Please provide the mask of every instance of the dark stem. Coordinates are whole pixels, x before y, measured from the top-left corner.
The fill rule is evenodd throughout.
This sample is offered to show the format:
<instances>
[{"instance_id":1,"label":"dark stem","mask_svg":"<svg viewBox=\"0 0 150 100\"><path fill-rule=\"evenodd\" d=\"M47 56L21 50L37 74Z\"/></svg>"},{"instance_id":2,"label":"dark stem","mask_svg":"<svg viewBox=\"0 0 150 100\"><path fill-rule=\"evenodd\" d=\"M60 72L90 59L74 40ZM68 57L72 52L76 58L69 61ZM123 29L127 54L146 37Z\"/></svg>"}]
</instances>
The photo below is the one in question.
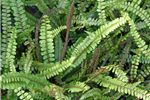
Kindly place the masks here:
<instances>
[{"instance_id":1,"label":"dark stem","mask_svg":"<svg viewBox=\"0 0 150 100\"><path fill-rule=\"evenodd\" d=\"M71 21L73 16L74 8L74 0L73 0L71 5L70 8L69 14L68 14L66 23L67 29L65 40L64 46L62 52L61 58L60 61L62 61L65 55L67 48L69 40L69 33L71 25Z\"/></svg>"}]
</instances>

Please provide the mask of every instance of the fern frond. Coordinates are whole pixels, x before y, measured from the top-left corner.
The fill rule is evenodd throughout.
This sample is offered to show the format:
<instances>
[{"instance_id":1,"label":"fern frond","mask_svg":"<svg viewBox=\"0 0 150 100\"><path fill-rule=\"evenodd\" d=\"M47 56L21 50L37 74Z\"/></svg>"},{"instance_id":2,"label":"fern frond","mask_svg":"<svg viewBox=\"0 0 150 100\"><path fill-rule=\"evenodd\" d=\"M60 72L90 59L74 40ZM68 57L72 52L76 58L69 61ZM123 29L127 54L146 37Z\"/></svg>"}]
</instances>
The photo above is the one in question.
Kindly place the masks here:
<instances>
[{"instance_id":1,"label":"fern frond","mask_svg":"<svg viewBox=\"0 0 150 100\"><path fill-rule=\"evenodd\" d=\"M61 26L56 29L52 30L51 29L50 21L47 15L46 15L44 16L43 17L42 24L40 30L40 38L39 36L40 40L41 54L43 57L43 59L44 63L48 63L53 62L55 61L54 52L54 45L53 40L56 35L61 31L66 28L65 26Z\"/></svg>"},{"instance_id":2,"label":"fern frond","mask_svg":"<svg viewBox=\"0 0 150 100\"><path fill-rule=\"evenodd\" d=\"M112 99L108 97L104 95L104 94L101 90L97 88L94 88L90 90L83 94L79 100L94 100L92 99L97 100L99 99L104 100L110 100Z\"/></svg>"},{"instance_id":3,"label":"fern frond","mask_svg":"<svg viewBox=\"0 0 150 100\"><path fill-rule=\"evenodd\" d=\"M109 71L113 70L111 71L116 74L119 80L123 81L124 82L128 82L128 76L127 78L126 73L121 70L118 65L110 65L106 67Z\"/></svg>"},{"instance_id":4,"label":"fern frond","mask_svg":"<svg viewBox=\"0 0 150 100\"><path fill-rule=\"evenodd\" d=\"M66 96L63 96L63 89L60 87L54 84L48 82L43 76L39 75L35 75L24 73L20 72L22 73L7 73L3 74L0 78L1 79L0 82L1 83L0 86L1 89L15 89L20 87L32 90L33 89L37 91L45 93L52 97L59 98L63 98Z\"/></svg>"},{"instance_id":5,"label":"fern frond","mask_svg":"<svg viewBox=\"0 0 150 100\"><path fill-rule=\"evenodd\" d=\"M141 55L140 59L140 63L146 64L150 64L150 57L149 57L142 55Z\"/></svg>"},{"instance_id":6,"label":"fern frond","mask_svg":"<svg viewBox=\"0 0 150 100\"><path fill-rule=\"evenodd\" d=\"M99 26L100 24L98 19L89 18L87 19L81 16L78 16L73 19L73 23L77 23L78 24L83 26L81 27L88 26Z\"/></svg>"},{"instance_id":7,"label":"fern frond","mask_svg":"<svg viewBox=\"0 0 150 100\"><path fill-rule=\"evenodd\" d=\"M21 87L27 88L25 87L32 89L37 89L41 88L49 83L45 80L45 78L38 76L39 77L30 74L20 73L6 73L2 75L1 78L2 78L1 83L1 88L4 89L15 89Z\"/></svg>"},{"instance_id":8,"label":"fern frond","mask_svg":"<svg viewBox=\"0 0 150 100\"><path fill-rule=\"evenodd\" d=\"M99 24L100 22L103 26L104 23L106 23L106 17L105 10L104 10L106 6L104 1L106 0L97 0L98 3L97 10L99 17Z\"/></svg>"},{"instance_id":9,"label":"fern frond","mask_svg":"<svg viewBox=\"0 0 150 100\"><path fill-rule=\"evenodd\" d=\"M75 60L73 62L73 67L70 67L70 69L68 69L64 75L68 74L73 68L77 66L85 59L87 54L91 52L92 50L96 48L96 47L102 39L109 35L109 33L113 31L122 25L126 23L126 16L124 13L123 17L119 18L116 19L109 23L102 26L97 30L94 32L90 34L88 34L88 36L80 43L75 47L71 54L71 56L75 57Z\"/></svg>"},{"instance_id":10,"label":"fern frond","mask_svg":"<svg viewBox=\"0 0 150 100\"><path fill-rule=\"evenodd\" d=\"M125 0L111 0L113 1L109 1L105 2L105 6L115 8L120 9L124 11L132 12L134 14L138 16L143 20L144 20L144 21L149 28L150 28L150 16L147 11L140 7L139 4L141 1L141 0L136 1L139 3L132 2L128 2Z\"/></svg>"},{"instance_id":11,"label":"fern frond","mask_svg":"<svg viewBox=\"0 0 150 100\"><path fill-rule=\"evenodd\" d=\"M68 84L66 84L65 88L64 86L65 90L68 90L70 92L82 92L80 91L84 92L87 91L90 87L83 82L77 82L79 81L75 82L74 81Z\"/></svg>"},{"instance_id":12,"label":"fern frond","mask_svg":"<svg viewBox=\"0 0 150 100\"><path fill-rule=\"evenodd\" d=\"M131 75L131 79L132 79L136 78L137 74L138 65L139 65L140 56L136 55L135 56L134 54L133 59L131 63L132 63L130 75Z\"/></svg>"},{"instance_id":13,"label":"fern frond","mask_svg":"<svg viewBox=\"0 0 150 100\"><path fill-rule=\"evenodd\" d=\"M148 93L148 91L140 89L140 88L135 86L138 85L134 83L134 84L125 83L119 80L114 78L114 79L108 76L100 75L94 79L92 80L95 82L98 84L99 84L104 87L108 88L112 90L118 91L118 92L127 94L138 97L139 98L141 98L145 100L149 100L150 98L150 93Z\"/></svg>"},{"instance_id":14,"label":"fern frond","mask_svg":"<svg viewBox=\"0 0 150 100\"><path fill-rule=\"evenodd\" d=\"M150 62L150 57L144 56L146 55L141 55L140 57L140 61L139 62L143 64L149 64ZM128 60L127 58L127 62L132 62L133 58L134 59L132 55L129 55Z\"/></svg>"},{"instance_id":15,"label":"fern frond","mask_svg":"<svg viewBox=\"0 0 150 100\"><path fill-rule=\"evenodd\" d=\"M27 20L26 13L24 7L24 3L20 0L10 0L10 4L12 11L13 9L13 14L15 22L16 23L14 23L17 30L17 33L19 33L18 36L18 42L20 43L27 39L27 37L29 33L30 32L28 32L30 27L28 23L27 22L28 18Z\"/></svg>"},{"instance_id":16,"label":"fern frond","mask_svg":"<svg viewBox=\"0 0 150 100\"><path fill-rule=\"evenodd\" d=\"M129 23L131 30L129 34L132 36L133 36L134 40L138 47L139 51L137 54L138 55L135 55L132 61L131 73L131 77L134 78L135 78L137 74L137 70L139 63L140 57L142 53L144 54L148 53L147 52L148 47L143 39L142 39L137 31L136 26L131 18L129 17L130 16L126 17Z\"/></svg>"},{"instance_id":17,"label":"fern frond","mask_svg":"<svg viewBox=\"0 0 150 100\"><path fill-rule=\"evenodd\" d=\"M10 71L14 71L12 72L16 71L14 63L15 62L16 48L17 42L16 44L17 33L15 28L13 28L12 31L12 33L9 41L8 44L6 51L6 55L5 59L6 59L4 62L4 70L5 68L8 69Z\"/></svg>"},{"instance_id":18,"label":"fern frond","mask_svg":"<svg viewBox=\"0 0 150 100\"><path fill-rule=\"evenodd\" d=\"M146 66L142 66L142 70L139 70L138 74L139 72L137 79L142 80L142 82L144 78L150 75L150 65L144 65Z\"/></svg>"},{"instance_id":19,"label":"fern frond","mask_svg":"<svg viewBox=\"0 0 150 100\"><path fill-rule=\"evenodd\" d=\"M32 96L27 92L25 92L25 91L20 88L22 87L15 89L14 91L17 95L17 97L18 95L20 99L23 100L33 100Z\"/></svg>"},{"instance_id":20,"label":"fern frond","mask_svg":"<svg viewBox=\"0 0 150 100\"><path fill-rule=\"evenodd\" d=\"M5 52L6 48L7 48L7 44L11 35L12 24L11 21L11 17L10 13L11 15L11 10L9 5L11 4L7 1L9 0L3 0L2 3L2 48L1 46L2 53ZM2 55L5 56L5 54Z\"/></svg>"},{"instance_id":21,"label":"fern frond","mask_svg":"<svg viewBox=\"0 0 150 100\"><path fill-rule=\"evenodd\" d=\"M132 4L128 3L124 3L126 4L123 6L127 7L127 11L130 11L137 15L143 20L144 20L145 24L146 23L149 28L150 28L150 16L147 12L147 10L146 12L143 8L139 8L141 7L137 4L131 3Z\"/></svg>"},{"instance_id":22,"label":"fern frond","mask_svg":"<svg viewBox=\"0 0 150 100\"><path fill-rule=\"evenodd\" d=\"M109 33L113 31L120 26L126 23L125 16L124 17L118 18L109 23L104 25L100 27L101 28L97 30L93 33L88 36L78 45L74 48L74 50L71 55L76 57L75 62L74 60L74 65L77 66L86 58L86 54L91 52L92 50L96 48L97 44L98 45L102 38L105 38L108 34L109 36Z\"/></svg>"},{"instance_id":23,"label":"fern frond","mask_svg":"<svg viewBox=\"0 0 150 100\"><path fill-rule=\"evenodd\" d=\"M45 78L49 78L59 74L67 69L68 67L73 66L72 64L75 58L76 57L71 57L71 58L67 60L60 63L61 62L58 62L51 67L49 67L45 69L40 72L42 76L43 75L47 77ZM45 65L49 66L49 64L45 64ZM43 64L39 64L42 65L43 65Z\"/></svg>"},{"instance_id":24,"label":"fern frond","mask_svg":"<svg viewBox=\"0 0 150 100\"><path fill-rule=\"evenodd\" d=\"M31 69L31 67L33 60L32 51L33 47L29 47L27 53L25 55L23 52L23 56L21 58L21 62L23 66L23 71L26 73L30 73Z\"/></svg>"},{"instance_id":25,"label":"fern frond","mask_svg":"<svg viewBox=\"0 0 150 100\"><path fill-rule=\"evenodd\" d=\"M12 30L12 26L11 19L12 21L11 16L11 10L9 5L11 4L7 1L9 0L3 0L1 3L3 4L1 5L2 7L1 13L2 11L1 15L2 19L1 23L2 21L1 25L2 23L1 27L2 26L1 30L2 28L1 41L1 50L2 56L1 54L2 63L2 67L5 67L6 55L6 51L8 44L10 38L12 33L11 30Z\"/></svg>"}]
</instances>

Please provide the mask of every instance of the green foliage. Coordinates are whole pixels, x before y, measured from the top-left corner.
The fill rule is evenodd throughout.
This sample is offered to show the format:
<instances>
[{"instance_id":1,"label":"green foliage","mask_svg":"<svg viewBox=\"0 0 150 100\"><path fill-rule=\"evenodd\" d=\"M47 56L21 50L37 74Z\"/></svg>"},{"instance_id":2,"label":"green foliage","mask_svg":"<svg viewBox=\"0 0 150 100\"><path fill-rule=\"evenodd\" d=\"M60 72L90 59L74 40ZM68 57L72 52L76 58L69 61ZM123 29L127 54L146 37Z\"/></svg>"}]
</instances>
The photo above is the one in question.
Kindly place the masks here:
<instances>
[{"instance_id":1,"label":"green foliage","mask_svg":"<svg viewBox=\"0 0 150 100\"><path fill-rule=\"evenodd\" d=\"M15 27L13 30L12 28L12 33L10 38L9 39L8 44L6 50L6 52L5 61L3 61L4 63L4 68L6 68L7 72L10 71L15 72L16 70L14 63L15 62L16 48L17 42L16 44L17 33Z\"/></svg>"},{"instance_id":2,"label":"green foliage","mask_svg":"<svg viewBox=\"0 0 150 100\"><path fill-rule=\"evenodd\" d=\"M85 84L86 83L80 82L74 82L74 81L70 83L65 86L65 89L69 91L70 92L79 92L83 91L83 92L88 90L90 87Z\"/></svg>"},{"instance_id":3,"label":"green foliage","mask_svg":"<svg viewBox=\"0 0 150 100\"><path fill-rule=\"evenodd\" d=\"M65 26L60 26L59 28L52 30L51 29L50 20L49 22L48 16L44 15L46 16L43 16L42 24L40 30L40 38L39 36L40 40L41 54L43 57L43 59L44 63L48 63L56 61L55 60L54 49L54 45L53 40L56 35L62 30L66 28Z\"/></svg>"},{"instance_id":4,"label":"green foliage","mask_svg":"<svg viewBox=\"0 0 150 100\"><path fill-rule=\"evenodd\" d=\"M144 100L150 100L150 84L149 86L150 75L150 5L149 0L2 0L1 7L2 26L1 37L1 53L0 58L2 65L0 80L0 87L2 91L2 96L4 100L10 99L19 100L112 100L131 100L141 99Z\"/></svg>"},{"instance_id":5,"label":"green foliage","mask_svg":"<svg viewBox=\"0 0 150 100\"><path fill-rule=\"evenodd\" d=\"M122 93L129 94L135 96L139 98L144 98L142 99L149 100L150 98L150 94L148 93L147 92L147 91L141 89L135 86L137 85L136 83L132 84L125 83L114 78L113 80L111 77L103 75L99 75L96 79L92 80L94 81L98 84L99 84L107 88L118 91Z\"/></svg>"}]
</instances>

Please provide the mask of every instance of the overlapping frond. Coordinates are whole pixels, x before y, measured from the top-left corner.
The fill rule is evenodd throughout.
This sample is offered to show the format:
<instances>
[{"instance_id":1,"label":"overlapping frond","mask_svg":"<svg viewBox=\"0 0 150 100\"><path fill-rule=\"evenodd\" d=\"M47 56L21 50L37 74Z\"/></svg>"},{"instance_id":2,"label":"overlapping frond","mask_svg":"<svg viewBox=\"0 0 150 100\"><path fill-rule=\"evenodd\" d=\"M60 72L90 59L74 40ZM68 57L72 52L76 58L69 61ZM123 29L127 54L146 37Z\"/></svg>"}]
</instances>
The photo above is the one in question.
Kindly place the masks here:
<instances>
[{"instance_id":1,"label":"overlapping frond","mask_svg":"<svg viewBox=\"0 0 150 100\"><path fill-rule=\"evenodd\" d=\"M92 80L95 82L98 84L99 84L104 87L108 88L112 90L118 91L118 92L127 94L138 97L139 98L141 98L145 100L149 100L150 98L150 93L148 93L148 91L141 89L138 87L136 86L140 83L136 84L136 83L133 84L125 83L121 81L118 81L120 80L114 78L114 79L108 76L103 75L99 75L99 76Z\"/></svg>"}]
</instances>

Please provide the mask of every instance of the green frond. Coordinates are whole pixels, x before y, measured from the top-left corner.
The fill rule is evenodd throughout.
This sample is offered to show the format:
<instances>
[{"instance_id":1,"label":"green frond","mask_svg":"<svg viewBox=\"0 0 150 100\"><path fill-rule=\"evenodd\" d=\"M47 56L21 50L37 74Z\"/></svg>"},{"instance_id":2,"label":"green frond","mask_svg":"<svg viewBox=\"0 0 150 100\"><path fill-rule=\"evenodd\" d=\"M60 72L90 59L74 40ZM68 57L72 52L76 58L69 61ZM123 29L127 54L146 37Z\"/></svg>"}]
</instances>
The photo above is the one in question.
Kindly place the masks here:
<instances>
[{"instance_id":1,"label":"green frond","mask_svg":"<svg viewBox=\"0 0 150 100\"><path fill-rule=\"evenodd\" d=\"M133 0L132 3L139 5L142 1L143 0Z\"/></svg>"},{"instance_id":2,"label":"green frond","mask_svg":"<svg viewBox=\"0 0 150 100\"><path fill-rule=\"evenodd\" d=\"M107 22L106 19L106 14L104 13L106 13L104 9L105 9L106 5L105 4L105 0L97 0L98 3L97 10L99 17L99 23L103 25L103 24Z\"/></svg>"},{"instance_id":3,"label":"green frond","mask_svg":"<svg viewBox=\"0 0 150 100\"><path fill-rule=\"evenodd\" d=\"M110 65L106 67L109 71L111 71L116 74L118 79L124 82L128 82L128 77L127 77L125 72L124 71L120 69L118 65Z\"/></svg>"},{"instance_id":4,"label":"green frond","mask_svg":"<svg viewBox=\"0 0 150 100\"><path fill-rule=\"evenodd\" d=\"M4 0L0 3L2 4L1 7L2 7L1 10L1 17L2 21L1 22L1 28L2 26L1 30L2 28L1 39L1 50L2 56L1 54L2 63L2 67L5 67L5 64L4 66L6 59L6 50L8 46L8 43L12 33L12 31L11 33L12 28L11 24L12 26L11 19L12 21L11 16L11 10L9 5L11 4L7 1L9 0Z\"/></svg>"},{"instance_id":5,"label":"green frond","mask_svg":"<svg viewBox=\"0 0 150 100\"><path fill-rule=\"evenodd\" d=\"M149 57L142 55L141 55L140 59L140 63L146 64L150 64L150 57Z\"/></svg>"},{"instance_id":6,"label":"green frond","mask_svg":"<svg viewBox=\"0 0 150 100\"><path fill-rule=\"evenodd\" d=\"M88 19L81 16L78 16L73 19L73 23L77 23L78 24L83 26L81 27L88 26L99 26L101 23L100 24L98 19L90 18L88 18Z\"/></svg>"},{"instance_id":7,"label":"green frond","mask_svg":"<svg viewBox=\"0 0 150 100\"><path fill-rule=\"evenodd\" d=\"M130 35L133 36L135 42L140 49L140 52L141 50L143 54L146 54L147 53L148 45L146 45L145 41L141 38L139 33L137 31L136 26L131 18L128 16L127 19L129 23L131 31L130 30Z\"/></svg>"},{"instance_id":8,"label":"green frond","mask_svg":"<svg viewBox=\"0 0 150 100\"><path fill-rule=\"evenodd\" d=\"M142 80L142 82L144 78L150 75L150 65L144 65L146 66L142 66L142 70L140 70L138 71L138 75L137 79Z\"/></svg>"},{"instance_id":9,"label":"green frond","mask_svg":"<svg viewBox=\"0 0 150 100\"><path fill-rule=\"evenodd\" d=\"M33 47L29 47L27 52L22 54L22 56L19 63L20 63L20 66L21 64L23 68L22 68L25 73L30 73L31 71L31 67L33 60L32 51Z\"/></svg>"},{"instance_id":10,"label":"green frond","mask_svg":"<svg viewBox=\"0 0 150 100\"><path fill-rule=\"evenodd\" d=\"M15 63L16 48L17 44L16 42L17 34L15 27L14 29L13 27L12 32L11 37L10 37L7 48L6 49L6 56L4 57L5 59L6 60L2 62L4 62L4 71L6 69L8 71L14 71L12 72L16 71L14 63Z\"/></svg>"},{"instance_id":11,"label":"green frond","mask_svg":"<svg viewBox=\"0 0 150 100\"><path fill-rule=\"evenodd\" d=\"M65 88L64 86L65 90L66 90L70 92L83 92L87 91L90 87L83 82L77 82L79 81L75 82L74 81L68 84L66 84Z\"/></svg>"},{"instance_id":12,"label":"green frond","mask_svg":"<svg viewBox=\"0 0 150 100\"><path fill-rule=\"evenodd\" d=\"M71 57L71 58L65 61L60 62L62 63L58 62L56 63L52 66L52 68L50 64L44 64L45 65L49 66L49 67L45 69L40 71L41 75L43 75L47 77L45 78L50 78L56 75L58 75L62 72L66 70L68 67L72 66L73 60L74 62L75 57ZM44 65L42 64L39 65L43 66Z\"/></svg>"},{"instance_id":13,"label":"green frond","mask_svg":"<svg viewBox=\"0 0 150 100\"><path fill-rule=\"evenodd\" d=\"M67 50L67 55L69 58L72 52L73 52L75 47L81 43L81 42L85 39L81 37Z\"/></svg>"},{"instance_id":14,"label":"green frond","mask_svg":"<svg viewBox=\"0 0 150 100\"><path fill-rule=\"evenodd\" d=\"M11 4L7 1L9 0L3 0L2 3L2 11L1 9L2 13L2 17L1 15L2 19L1 23L2 25L2 38L1 36L2 40L2 44L1 48L3 55L4 56L6 55L4 53L7 47L7 44L11 35L11 31L12 27L11 24L12 26L11 19L11 10L9 5Z\"/></svg>"},{"instance_id":15,"label":"green frond","mask_svg":"<svg viewBox=\"0 0 150 100\"><path fill-rule=\"evenodd\" d=\"M6 73L8 74L3 74L1 77L1 85L0 85L2 89L15 89L21 87L28 89L32 89L31 90L33 89L37 91L46 93L51 96L54 97L59 97L60 94L61 96L63 91L61 87L55 85L48 82L45 78L40 75L36 75L21 73Z\"/></svg>"},{"instance_id":16,"label":"green frond","mask_svg":"<svg viewBox=\"0 0 150 100\"><path fill-rule=\"evenodd\" d=\"M134 2L130 3L131 2L126 2L126 0L120 0L122 1L118 0L112 0L114 1L109 1L105 2L106 6L110 6L110 7L122 9L124 11L132 12L134 14L138 16L146 23L149 28L150 28L150 16L147 11L140 7L137 3L135 4ZM138 2L140 2L139 0Z\"/></svg>"},{"instance_id":17,"label":"green frond","mask_svg":"<svg viewBox=\"0 0 150 100\"><path fill-rule=\"evenodd\" d=\"M34 75L22 73L15 72L17 73L6 73L1 76L1 88L4 89L15 89L20 87L32 89L39 89L40 91L40 88L44 88L42 87L48 84L48 83L47 79L46 81L45 78L38 76L38 77Z\"/></svg>"},{"instance_id":18,"label":"green frond","mask_svg":"<svg viewBox=\"0 0 150 100\"><path fill-rule=\"evenodd\" d=\"M133 13L137 15L143 20L144 20L144 21L147 25L149 28L150 30L150 16L147 12L147 10L146 12L143 8L139 8L141 7L137 4L131 3L131 5L128 1L128 3L126 3L125 2L124 7L127 7L127 9L125 10L130 11Z\"/></svg>"},{"instance_id":19,"label":"green frond","mask_svg":"<svg viewBox=\"0 0 150 100\"><path fill-rule=\"evenodd\" d=\"M150 93L148 93L148 91L140 89L140 88L136 86L138 85L134 83L134 84L125 83L117 79L109 77L110 76L100 75L94 79L92 80L95 82L98 84L99 84L104 87L109 88L111 90L113 90L118 91L118 92L127 94L138 97L139 98L141 98L145 100L149 100L150 98Z\"/></svg>"},{"instance_id":20,"label":"green frond","mask_svg":"<svg viewBox=\"0 0 150 100\"><path fill-rule=\"evenodd\" d=\"M150 57L148 57L142 54L140 57L140 61L139 62L143 64L149 64L150 62ZM131 55L129 55L128 59L127 57L127 62L133 62L131 61L135 58Z\"/></svg>"},{"instance_id":21,"label":"green frond","mask_svg":"<svg viewBox=\"0 0 150 100\"><path fill-rule=\"evenodd\" d=\"M137 31L136 26L131 18L128 16L127 18L131 29L130 34L132 37L133 35L134 40L138 47L139 51L137 54L138 55L133 56L133 59L131 63L132 63L131 70L131 76L132 78L136 78L138 66L139 64L141 54L146 54L147 52L148 47L145 42L140 36L140 35Z\"/></svg>"},{"instance_id":22,"label":"green frond","mask_svg":"<svg viewBox=\"0 0 150 100\"><path fill-rule=\"evenodd\" d=\"M26 92L22 89L20 88L22 87L15 89L14 91L21 100L33 100L32 96L27 92Z\"/></svg>"},{"instance_id":23,"label":"green frond","mask_svg":"<svg viewBox=\"0 0 150 100\"><path fill-rule=\"evenodd\" d=\"M113 31L119 27L126 23L126 14L124 14L124 16L120 18L118 18L109 23L102 26L97 30L94 32L90 34L80 43L75 47L71 54L71 56L74 56L75 58L75 60L73 62L73 67L69 67L71 68L67 70L65 75L70 72L73 68L74 67L78 66L86 57L86 55L92 51L92 50L96 48L96 47L102 39L109 35L109 33Z\"/></svg>"},{"instance_id":24,"label":"green frond","mask_svg":"<svg viewBox=\"0 0 150 100\"><path fill-rule=\"evenodd\" d=\"M136 55L134 55L132 61L131 62L132 64L130 74L132 79L136 78L137 74L138 65L139 65L140 56Z\"/></svg>"},{"instance_id":25,"label":"green frond","mask_svg":"<svg viewBox=\"0 0 150 100\"><path fill-rule=\"evenodd\" d=\"M90 90L83 94L79 100L94 100L92 99L97 100L101 98L101 100L110 100L112 99L104 95L103 91L97 88L94 88Z\"/></svg>"},{"instance_id":26,"label":"green frond","mask_svg":"<svg viewBox=\"0 0 150 100\"><path fill-rule=\"evenodd\" d=\"M18 36L18 42L21 43L26 40L28 35L29 35L29 32L27 31L30 31L30 27L28 23L27 22L28 18L27 20L25 9L24 6L24 2L23 4L22 0L10 0L10 6L13 12L14 20L15 20L14 24L17 30L17 33L19 33Z\"/></svg>"},{"instance_id":27,"label":"green frond","mask_svg":"<svg viewBox=\"0 0 150 100\"><path fill-rule=\"evenodd\" d=\"M71 55L76 57L76 59L74 61L74 65L77 66L86 58L86 54L90 53L93 49L95 49L97 45L98 45L100 41L108 35L109 35L109 33L113 31L122 25L126 23L125 16L124 17L118 18L109 23L102 26L97 30L93 33L89 34L89 36L88 36L79 44L74 48L74 50Z\"/></svg>"},{"instance_id":28,"label":"green frond","mask_svg":"<svg viewBox=\"0 0 150 100\"><path fill-rule=\"evenodd\" d=\"M40 38L39 36L40 40L41 54L43 57L44 64L45 63L51 63L55 61L54 49L54 45L53 40L56 35L60 32L66 28L66 26L61 26L56 29L52 30L51 28L50 21L47 15L43 16L42 24L40 30Z\"/></svg>"}]
</instances>

